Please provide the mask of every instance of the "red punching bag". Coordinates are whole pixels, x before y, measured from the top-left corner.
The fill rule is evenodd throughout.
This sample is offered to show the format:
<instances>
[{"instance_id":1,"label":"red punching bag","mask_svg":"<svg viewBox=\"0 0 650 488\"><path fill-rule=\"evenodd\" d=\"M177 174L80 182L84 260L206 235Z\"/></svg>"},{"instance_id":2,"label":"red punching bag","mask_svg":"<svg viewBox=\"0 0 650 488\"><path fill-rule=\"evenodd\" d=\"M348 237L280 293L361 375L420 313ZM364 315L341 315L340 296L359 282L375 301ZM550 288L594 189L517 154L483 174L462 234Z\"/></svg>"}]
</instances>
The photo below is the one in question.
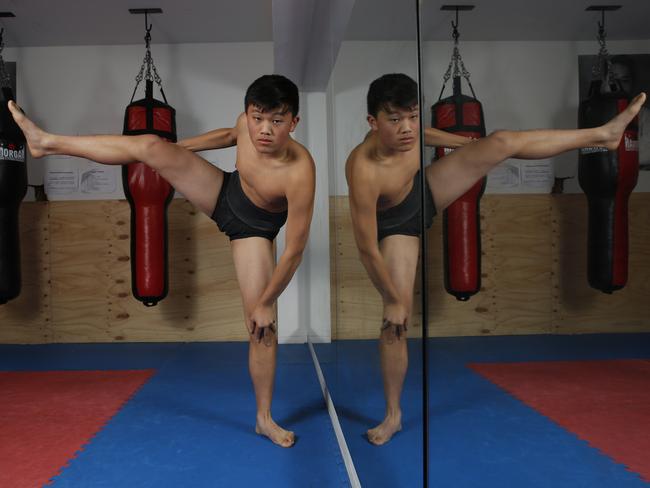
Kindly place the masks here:
<instances>
[{"instance_id":1,"label":"red punching bag","mask_svg":"<svg viewBox=\"0 0 650 488\"><path fill-rule=\"evenodd\" d=\"M611 293L624 287L628 276L628 199L637 182L639 171L638 142L638 130L637 119L627 126L618 149L610 151L604 148L582 148L579 154L579 182L588 199L588 281L591 287L607 293ZM581 102L579 110L579 128L589 128L601 125L625 109L628 104L628 94L621 90L609 91L602 91L603 84L599 81L594 81L591 86L589 97Z\"/></svg>"},{"instance_id":2,"label":"red punching bag","mask_svg":"<svg viewBox=\"0 0 650 488\"><path fill-rule=\"evenodd\" d=\"M480 224L480 200L484 192L487 179L484 177L478 181L464 194L445 209L443 217L444 278L446 291L461 301L466 301L481 289L481 247ZM466 69L458 51L458 32L454 24L454 37L455 41L454 54L444 78L444 83L437 103L432 106L432 127L472 138L485 137L485 126L482 105L476 98ZM446 83L451 75L452 64L454 65L453 84L453 93L451 97L442 98ZM463 95L461 91L461 72L467 81L473 96ZM435 153L435 159L439 159L452 150L447 148L437 147Z\"/></svg>"},{"instance_id":3,"label":"red punching bag","mask_svg":"<svg viewBox=\"0 0 650 488\"><path fill-rule=\"evenodd\" d=\"M148 306L154 306L168 294L168 249L167 226L167 208L174 194L174 188L152 169L139 161L121 167L124 191L131 208L131 253L132 291L135 298ZM147 54L137 79L138 85L143 76L145 63L147 67L144 99L133 101L126 107L123 134L130 135L155 134L171 142L176 142L175 109L168 105L167 101L149 51L149 32L147 32ZM152 67L163 98L164 102L154 99L153 94Z\"/></svg>"}]
</instances>

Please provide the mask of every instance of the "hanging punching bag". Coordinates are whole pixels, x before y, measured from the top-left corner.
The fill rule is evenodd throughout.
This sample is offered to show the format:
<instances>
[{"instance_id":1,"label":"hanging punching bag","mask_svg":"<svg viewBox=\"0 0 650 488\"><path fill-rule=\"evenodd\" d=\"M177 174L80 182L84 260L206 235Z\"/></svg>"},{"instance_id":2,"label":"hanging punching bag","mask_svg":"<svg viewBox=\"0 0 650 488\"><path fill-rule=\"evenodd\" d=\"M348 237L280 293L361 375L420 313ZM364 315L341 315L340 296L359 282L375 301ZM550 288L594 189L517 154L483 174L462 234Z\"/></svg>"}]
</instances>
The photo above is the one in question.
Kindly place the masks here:
<instances>
[{"instance_id":1,"label":"hanging punching bag","mask_svg":"<svg viewBox=\"0 0 650 488\"><path fill-rule=\"evenodd\" d=\"M19 232L19 206L27 191L26 148L26 143L24 135L13 119L7 107L8 100L14 100L12 88L2 87L2 101L0 101L0 305L19 296L21 289L21 278Z\"/></svg>"},{"instance_id":2,"label":"hanging punching bag","mask_svg":"<svg viewBox=\"0 0 650 488\"><path fill-rule=\"evenodd\" d=\"M588 281L591 287L606 293L611 293L624 287L627 281L628 269L628 203L629 197L637 182L639 170L638 145L638 126L636 118L626 129L620 144L616 150L608 150L604 148L582 148L579 154L579 182L588 199ZM599 79L591 83L589 97L580 103L578 124L580 128L589 128L601 125L624 110L628 104L628 95L622 90L607 92L601 91L602 83Z\"/></svg>"},{"instance_id":3,"label":"hanging punching bag","mask_svg":"<svg viewBox=\"0 0 650 488\"><path fill-rule=\"evenodd\" d=\"M478 181L463 195L446 208L443 215L444 278L446 291L461 301L466 301L480 290L481 282L480 200L484 192L487 179L484 177ZM453 95L438 101L432 108L432 127L468 137L477 138L486 136L482 105L475 97L466 96L461 93L461 77L453 77ZM435 152L435 159L443 157L450 149L438 147Z\"/></svg>"},{"instance_id":4,"label":"hanging punching bag","mask_svg":"<svg viewBox=\"0 0 650 488\"><path fill-rule=\"evenodd\" d=\"M135 162L122 167L122 175L124 191L131 208L131 251L132 291L135 298L148 306L154 306L168 294L168 267L167 208L174 194L174 188L156 172L141 162ZM172 142L176 142L175 109L166 103L153 98L153 81L146 79L145 99L131 102L126 108L123 134L128 135L155 134Z\"/></svg>"}]
</instances>

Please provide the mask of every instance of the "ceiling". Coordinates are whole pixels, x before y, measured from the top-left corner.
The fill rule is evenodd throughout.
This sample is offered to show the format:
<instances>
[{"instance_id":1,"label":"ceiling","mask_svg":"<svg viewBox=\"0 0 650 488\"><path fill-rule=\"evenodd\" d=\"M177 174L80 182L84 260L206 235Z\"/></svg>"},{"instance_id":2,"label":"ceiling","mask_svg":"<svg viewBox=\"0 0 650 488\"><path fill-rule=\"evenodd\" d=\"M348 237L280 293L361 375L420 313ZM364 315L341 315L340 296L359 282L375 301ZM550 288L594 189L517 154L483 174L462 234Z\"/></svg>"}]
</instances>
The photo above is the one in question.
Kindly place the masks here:
<instances>
[{"instance_id":1,"label":"ceiling","mask_svg":"<svg viewBox=\"0 0 650 488\"><path fill-rule=\"evenodd\" d=\"M620 11L606 13L606 28L609 39L650 39L650 0L469 0L461 1L439 0L420 0L422 35L425 40L451 40L451 20L455 18L455 13L439 10L442 5L456 4L475 5L475 10L460 13L459 29L462 40L594 40L597 30L597 22L600 18L600 12L586 12L585 8L591 5L622 5ZM414 40L415 13L404 6L415 5L415 0L356 0L350 23L346 35L346 40Z\"/></svg>"},{"instance_id":2,"label":"ceiling","mask_svg":"<svg viewBox=\"0 0 650 488\"><path fill-rule=\"evenodd\" d=\"M144 18L128 13L128 8L161 7L165 13L149 16L153 24L152 41L158 43L234 42L273 41L272 0L94 0L0 0L0 11L13 11L17 17L12 19L0 19L0 24L5 27L5 45L10 46L30 46L128 44L142 43L144 34ZM597 0L470 0L476 7L473 11L461 13L460 24L461 40L590 40L594 38L599 13L584 11L586 6L595 4ZM415 0L356 0L345 36L345 40L415 40ZM650 0L621 0L622 10L607 14L606 24L609 39L650 39ZM440 6L450 2L442 0L421 0L422 36L427 40L450 40L450 23L454 13L440 11Z\"/></svg>"},{"instance_id":3,"label":"ceiling","mask_svg":"<svg viewBox=\"0 0 650 488\"><path fill-rule=\"evenodd\" d=\"M128 8L161 7L164 13L148 16L153 26L151 33L153 43L247 42L273 40L272 29L271 0L65 0L0 0L0 11L12 11L17 18L0 19L1 24L5 27L5 45L10 46L97 45L108 44L131 44L143 42L145 31L144 15L131 15Z\"/></svg>"}]
</instances>

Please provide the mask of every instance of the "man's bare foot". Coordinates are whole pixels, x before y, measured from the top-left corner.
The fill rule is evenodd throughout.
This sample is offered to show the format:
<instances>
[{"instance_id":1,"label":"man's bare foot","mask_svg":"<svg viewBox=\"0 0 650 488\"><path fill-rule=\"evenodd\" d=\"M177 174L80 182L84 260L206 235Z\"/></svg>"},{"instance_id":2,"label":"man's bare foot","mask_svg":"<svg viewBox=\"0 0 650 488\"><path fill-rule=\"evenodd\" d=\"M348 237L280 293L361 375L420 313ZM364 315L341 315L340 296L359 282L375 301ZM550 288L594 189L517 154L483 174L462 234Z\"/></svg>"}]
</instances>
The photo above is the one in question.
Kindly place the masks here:
<instances>
[{"instance_id":1,"label":"man's bare foot","mask_svg":"<svg viewBox=\"0 0 650 488\"><path fill-rule=\"evenodd\" d=\"M39 158L46 155L46 143L48 134L38 127L30 120L26 117L22 111L14 101L8 101L8 107L14 119L24 134L27 142L30 153L34 158Z\"/></svg>"},{"instance_id":2,"label":"man's bare foot","mask_svg":"<svg viewBox=\"0 0 650 488\"><path fill-rule=\"evenodd\" d=\"M294 432L288 431L277 425L270 416L258 415L255 431L258 434L268 437L271 441L280 446L285 448L292 447L295 442L295 436Z\"/></svg>"},{"instance_id":3,"label":"man's bare foot","mask_svg":"<svg viewBox=\"0 0 650 488\"><path fill-rule=\"evenodd\" d=\"M624 131L627 126L638 114L646 100L646 94L642 92L633 99L625 110L612 119L603 126L604 131L604 140L602 146L603 146L610 150L614 150L618 148Z\"/></svg>"},{"instance_id":4,"label":"man's bare foot","mask_svg":"<svg viewBox=\"0 0 650 488\"><path fill-rule=\"evenodd\" d=\"M383 445L391 439L395 433L399 432L402 428L401 421L401 412L397 414L388 414L382 423L376 427L367 431L368 440L373 444L378 445Z\"/></svg>"}]
</instances>

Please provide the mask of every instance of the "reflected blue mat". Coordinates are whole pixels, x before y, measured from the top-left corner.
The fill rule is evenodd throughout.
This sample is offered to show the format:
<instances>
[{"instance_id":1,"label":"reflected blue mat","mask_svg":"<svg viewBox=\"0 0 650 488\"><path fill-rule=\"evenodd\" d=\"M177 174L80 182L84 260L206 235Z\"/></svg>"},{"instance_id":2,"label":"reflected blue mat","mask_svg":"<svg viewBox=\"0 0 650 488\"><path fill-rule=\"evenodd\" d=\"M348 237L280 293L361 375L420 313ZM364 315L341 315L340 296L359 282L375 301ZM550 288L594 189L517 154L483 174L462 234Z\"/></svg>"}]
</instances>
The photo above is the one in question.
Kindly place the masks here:
<instances>
[{"instance_id":1,"label":"reflected blue mat","mask_svg":"<svg viewBox=\"0 0 650 488\"><path fill-rule=\"evenodd\" d=\"M366 431L380 423L384 419L385 409L377 341L340 341L330 344L316 344L315 348L335 406L358 476L363 487L381 488L406 487L410 488L421 487L423 482L422 381L420 342L415 340L409 341L409 364L402 397L402 431L396 434L390 442L382 446L375 446L369 443L365 435Z\"/></svg>"},{"instance_id":2,"label":"reflected blue mat","mask_svg":"<svg viewBox=\"0 0 650 488\"><path fill-rule=\"evenodd\" d=\"M467 363L642 358L650 358L650 334L622 334L614 335L484 337L430 339L429 344L429 487L490 488L515 487L538 488L646 488L650 486L637 475L591 447L468 368ZM344 341L316 347L362 486L379 487L422 487L421 384L420 342L412 340L409 345L410 361L402 403L405 419L404 431L397 434L389 444L378 448L369 444L361 435L383 418L384 404L376 341Z\"/></svg>"},{"instance_id":3,"label":"reflected blue mat","mask_svg":"<svg viewBox=\"0 0 650 488\"><path fill-rule=\"evenodd\" d=\"M298 434L297 445L290 449L282 449L254 433L255 403L247 367L247 343L194 343L190 344L136 344L0 346L0 370L139 369L157 369L156 374L116 415L54 481L53 487L240 487L256 486L277 487L330 487L349 486L346 474L308 350L306 345L284 345L279 348L277 375L273 409L275 420Z\"/></svg>"},{"instance_id":4,"label":"reflected blue mat","mask_svg":"<svg viewBox=\"0 0 650 488\"><path fill-rule=\"evenodd\" d=\"M642 481L637 475L598 451L466 367L467 363L641 358L650 358L650 334L626 334L622 335L540 336L460 338L431 339L429 344L430 370L430 398L429 403L430 437L429 477L431 487L477 487L584 488L648 488L649 484Z\"/></svg>"}]
</instances>

